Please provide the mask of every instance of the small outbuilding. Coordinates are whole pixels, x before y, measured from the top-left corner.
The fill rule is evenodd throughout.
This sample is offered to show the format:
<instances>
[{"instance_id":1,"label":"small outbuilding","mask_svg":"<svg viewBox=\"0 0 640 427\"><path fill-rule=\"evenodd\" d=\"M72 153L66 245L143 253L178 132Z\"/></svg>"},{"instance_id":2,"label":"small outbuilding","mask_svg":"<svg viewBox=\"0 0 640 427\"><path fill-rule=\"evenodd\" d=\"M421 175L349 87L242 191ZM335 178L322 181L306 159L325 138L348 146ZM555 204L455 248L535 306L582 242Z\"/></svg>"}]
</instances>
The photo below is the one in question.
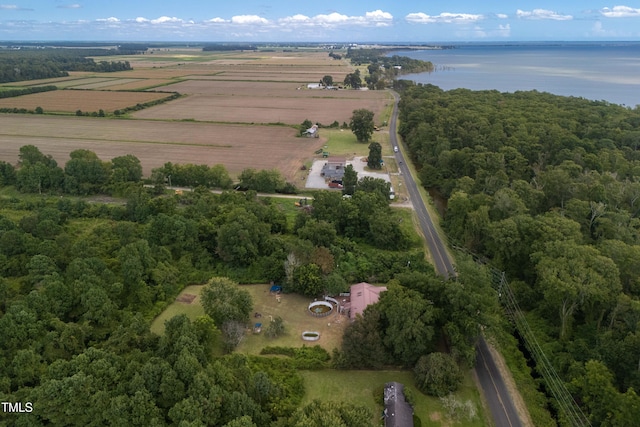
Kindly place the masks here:
<instances>
[{"instance_id":1,"label":"small outbuilding","mask_svg":"<svg viewBox=\"0 0 640 427\"><path fill-rule=\"evenodd\" d=\"M384 413L385 427L413 427L413 409L409 403L406 400L404 393L404 385L397 382L390 382L385 384L384 393Z\"/></svg>"},{"instance_id":2,"label":"small outbuilding","mask_svg":"<svg viewBox=\"0 0 640 427\"><path fill-rule=\"evenodd\" d=\"M303 136L304 135L308 137L313 137L317 138L319 137L318 126L317 124L314 124L312 127L303 132Z\"/></svg>"}]
</instances>

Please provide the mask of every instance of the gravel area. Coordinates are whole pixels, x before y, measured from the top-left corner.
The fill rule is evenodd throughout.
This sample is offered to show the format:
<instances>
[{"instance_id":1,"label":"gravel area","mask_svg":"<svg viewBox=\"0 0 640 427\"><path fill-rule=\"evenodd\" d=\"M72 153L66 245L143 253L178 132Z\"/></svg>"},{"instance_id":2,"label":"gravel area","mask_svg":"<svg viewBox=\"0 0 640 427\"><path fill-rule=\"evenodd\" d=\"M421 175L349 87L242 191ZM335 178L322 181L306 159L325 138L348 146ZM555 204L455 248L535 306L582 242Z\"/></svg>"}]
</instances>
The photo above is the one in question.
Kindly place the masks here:
<instances>
[{"instance_id":1,"label":"gravel area","mask_svg":"<svg viewBox=\"0 0 640 427\"><path fill-rule=\"evenodd\" d=\"M324 179L320 174L323 166L328 160L324 159L314 161L312 166L309 171L305 186L306 188L321 189L330 189ZM363 157L356 157L346 161L347 165L351 164L358 174L358 179L367 176L383 179L388 182L391 182L390 178L388 173L365 171L366 162L362 161Z\"/></svg>"}]
</instances>

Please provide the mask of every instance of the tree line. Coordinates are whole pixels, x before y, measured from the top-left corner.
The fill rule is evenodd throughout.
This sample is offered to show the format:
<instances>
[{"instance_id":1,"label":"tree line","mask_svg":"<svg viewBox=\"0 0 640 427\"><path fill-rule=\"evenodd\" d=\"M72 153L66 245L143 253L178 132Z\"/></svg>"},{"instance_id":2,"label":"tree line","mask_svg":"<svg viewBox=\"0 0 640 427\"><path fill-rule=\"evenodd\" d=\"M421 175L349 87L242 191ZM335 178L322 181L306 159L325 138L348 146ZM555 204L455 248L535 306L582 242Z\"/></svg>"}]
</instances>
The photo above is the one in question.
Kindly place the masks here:
<instances>
[{"instance_id":1,"label":"tree line","mask_svg":"<svg viewBox=\"0 0 640 427\"><path fill-rule=\"evenodd\" d=\"M638 269L640 253L639 213L640 187L640 110L582 98L562 97L536 91L501 93L495 91L443 90L431 85L407 85L400 104L400 132L419 171L422 184L444 201L444 229L453 243L478 255L506 273L521 307L548 357L594 425L629 425L629 419L638 419L640 376L638 357L640 350Z\"/></svg>"},{"instance_id":2,"label":"tree line","mask_svg":"<svg viewBox=\"0 0 640 427\"><path fill-rule=\"evenodd\" d=\"M0 355L0 400L34 402L34 413L19 416L31 422L76 425L98 423L140 425L294 426L309 425L308 419L331 419L331 425L368 426L373 415L356 405L322 402L302 405L302 379L289 361L265 356L245 356L233 353L234 321L244 324L250 303L239 293L244 311L221 310L221 303L205 303L207 316L190 322L184 315L167 321L164 336L151 334L148 322L176 297L185 284L208 282L210 287L237 289L237 283L211 277L228 277L243 283L276 281L287 291L316 295L330 290L343 291L347 283L364 280L386 281L404 270L430 272L420 247L411 242L400 251L377 239L390 238L384 230L375 235L379 215L391 219L387 201L372 193L346 200L338 193L321 193L311 210L301 210L292 223L271 201L258 199L253 191L212 194L204 186L182 195L155 194L155 189L141 187L139 161L130 155L103 162L88 150L75 150L63 170L33 145L21 148L19 170L2 163L3 188L10 184L44 194L40 197L0 197L0 334L3 338ZM93 203L78 197L45 196L55 183L80 192L111 183L129 183L121 192L125 203ZM325 365L330 356L319 351L296 355L296 367ZM18 419L5 414L3 421L13 425ZM213 291L205 300L214 301L222 295Z\"/></svg>"},{"instance_id":3,"label":"tree line","mask_svg":"<svg viewBox=\"0 0 640 427\"><path fill-rule=\"evenodd\" d=\"M127 61L95 61L88 56L101 56L113 54L113 52L103 49L82 50L74 49L48 49L4 50L0 49L0 83L15 82L40 79L62 77L68 76L70 71L111 72L131 70L131 64Z\"/></svg>"}]
</instances>

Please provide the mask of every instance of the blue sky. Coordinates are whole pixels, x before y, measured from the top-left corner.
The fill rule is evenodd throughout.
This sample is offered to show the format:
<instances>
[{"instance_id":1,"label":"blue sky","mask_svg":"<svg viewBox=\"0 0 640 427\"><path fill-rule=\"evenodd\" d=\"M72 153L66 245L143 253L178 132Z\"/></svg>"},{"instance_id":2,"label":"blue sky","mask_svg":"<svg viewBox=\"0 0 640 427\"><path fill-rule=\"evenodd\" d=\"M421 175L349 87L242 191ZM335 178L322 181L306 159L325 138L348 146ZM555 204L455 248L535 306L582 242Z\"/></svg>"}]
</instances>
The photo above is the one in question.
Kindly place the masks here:
<instances>
[{"instance_id":1,"label":"blue sky","mask_svg":"<svg viewBox=\"0 0 640 427\"><path fill-rule=\"evenodd\" d=\"M424 43L454 41L640 40L640 1L625 0L621 3L586 0L526 0L509 2L493 0L454 0L442 1L394 0L380 1L324 0L316 1L298 0L172 0L0 0L0 40L207 41L271 41L420 42Z\"/></svg>"}]
</instances>

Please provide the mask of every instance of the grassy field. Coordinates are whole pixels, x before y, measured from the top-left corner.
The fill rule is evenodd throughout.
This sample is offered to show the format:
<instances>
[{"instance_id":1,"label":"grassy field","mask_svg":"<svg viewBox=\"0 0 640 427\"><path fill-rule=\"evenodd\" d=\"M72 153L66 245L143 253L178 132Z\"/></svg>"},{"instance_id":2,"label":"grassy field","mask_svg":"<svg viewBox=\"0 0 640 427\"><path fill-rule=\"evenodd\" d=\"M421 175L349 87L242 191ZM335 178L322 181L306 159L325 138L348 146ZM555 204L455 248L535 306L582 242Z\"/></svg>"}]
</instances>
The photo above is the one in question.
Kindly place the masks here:
<instances>
[{"instance_id":1,"label":"grassy field","mask_svg":"<svg viewBox=\"0 0 640 427\"><path fill-rule=\"evenodd\" d=\"M186 314L190 320L194 320L198 317L204 315L204 310L200 302L200 293L203 286L199 285L193 285L185 288L180 294L178 298L182 297L187 294L195 295L197 297L190 303L180 302L177 300L171 304L159 315L153 320L150 328L151 332L161 335L164 333L165 325L166 321L177 315Z\"/></svg>"},{"instance_id":2,"label":"grassy field","mask_svg":"<svg viewBox=\"0 0 640 427\"><path fill-rule=\"evenodd\" d=\"M439 399L425 395L416 389L413 382L413 374L409 371L346 371L324 370L322 371L305 371L301 372L305 382L306 392L303 404L314 400L347 402L368 407L374 415L374 425L380 425L380 418L383 408L381 400L384 384L390 381L396 381L402 383L412 391L415 400L414 411L421 421L423 427L457 426L478 427L490 425L486 420L479 396L473 384L470 372L456 397L461 401L472 400L477 410L477 417L472 420L463 420L456 422L450 418Z\"/></svg>"},{"instance_id":3,"label":"grassy field","mask_svg":"<svg viewBox=\"0 0 640 427\"><path fill-rule=\"evenodd\" d=\"M344 156L348 157L355 156L364 156L368 155L368 144L358 143L354 134L348 129L321 129L320 134L323 138L327 138L326 145L326 151L328 151L331 156Z\"/></svg>"},{"instance_id":4,"label":"grassy field","mask_svg":"<svg viewBox=\"0 0 640 427\"><path fill-rule=\"evenodd\" d=\"M401 382L412 391L415 398L415 412L422 422L422 426L450 426L454 425L439 399L427 396L418 391L413 384L413 374L409 371L347 371L324 370L320 371L302 371L306 389L305 404L314 399L342 401L368 406L374 414L376 422L382 410L381 402L377 400L385 383L391 381ZM348 323L346 317L333 314L324 318L316 318L308 314L307 307L311 299L298 295L286 294L280 296L280 302L269 291L270 285L242 285L252 296L254 304L254 312L262 315L258 318L252 317L251 322L261 322L264 329L272 317L279 316L283 318L287 332L285 336L275 339L269 339L263 334L254 334L249 330L236 351L247 354L259 354L262 348L269 346L300 347L308 343L301 339L301 333L307 330L320 332L321 338L316 343L331 352L333 348L339 347L343 332ZM194 295L195 299L190 303L175 301L152 322L151 331L157 334L164 334L164 323L173 316L185 313L192 321L205 313L200 302L200 293L203 286L195 285L184 288L178 299L186 294ZM472 400L479 414L474 420L455 423L455 425L478 427L487 425L479 394L473 382L470 371L456 396L460 401Z\"/></svg>"},{"instance_id":5,"label":"grassy field","mask_svg":"<svg viewBox=\"0 0 640 427\"><path fill-rule=\"evenodd\" d=\"M323 318L317 318L310 315L307 308L313 300L307 297L294 294L282 294L279 303L276 296L269 293L270 285L248 285L242 287L251 293L254 303L254 311L261 314L261 318L253 318L252 321L262 323L265 329L270 321L270 316L280 316L283 320L287 331L285 335L276 339L267 338L264 334L248 334L238 347L237 351L249 354L259 354L262 348L269 346L276 346L299 347L310 343L302 340L301 335L303 331L315 331L320 332L320 339L310 344L318 344L330 352L340 346L343 332L348 323L348 319L344 316L333 314Z\"/></svg>"},{"instance_id":6,"label":"grassy field","mask_svg":"<svg viewBox=\"0 0 640 427\"><path fill-rule=\"evenodd\" d=\"M302 340L301 336L303 331L315 331L320 332L320 339L312 344L318 344L330 352L335 348L339 347L344 329L348 323L348 319L344 316L334 314L321 318L317 318L310 315L307 308L312 299L294 294L286 294L280 295L279 302L275 295L270 294L270 285L242 285L242 288L251 294L253 301L253 313L259 313L261 317L251 317L251 323L263 323L263 329L267 327L271 317L281 316L284 321L286 332L284 336L274 339L267 338L264 334L253 334L249 330L237 349L238 353L259 354L262 349L267 346L276 346L299 347L310 343ZM151 324L151 331L158 334L163 334L165 321L179 314L185 314L192 320L204 314L199 297L202 286L194 285L186 288L181 292L177 300L168 306ZM194 302L188 303L177 301L186 294L196 295Z\"/></svg>"}]
</instances>

